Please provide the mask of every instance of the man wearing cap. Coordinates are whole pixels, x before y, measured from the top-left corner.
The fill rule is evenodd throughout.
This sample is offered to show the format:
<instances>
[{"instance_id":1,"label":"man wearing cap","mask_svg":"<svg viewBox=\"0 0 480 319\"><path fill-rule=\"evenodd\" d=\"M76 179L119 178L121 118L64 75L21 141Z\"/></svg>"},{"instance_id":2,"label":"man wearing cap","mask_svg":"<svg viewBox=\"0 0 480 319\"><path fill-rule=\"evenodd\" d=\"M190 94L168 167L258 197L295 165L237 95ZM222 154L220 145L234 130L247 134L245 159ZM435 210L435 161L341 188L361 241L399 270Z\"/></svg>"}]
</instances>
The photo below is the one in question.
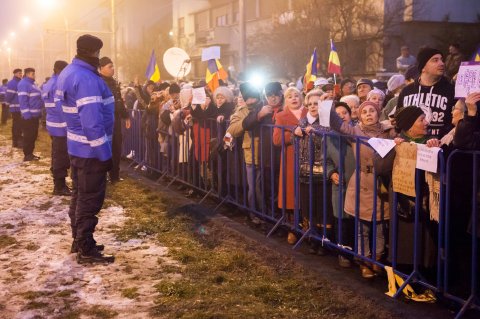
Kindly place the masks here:
<instances>
[{"instance_id":1,"label":"man wearing cap","mask_svg":"<svg viewBox=\"0 0 480 319\"><path fill-rule=\"evenodd\" d=\"M445 69L442 52L436 49L426 47L420 50L417 56L417 65L420 76L412 83L406 86L400 93L397 108L397 113L402 108L408 106L416 106L422 108L426 116L427 122L429 122L429 133L432 137L441 138L451 130L451 111L456 101L454 97L454 86L444 77Z\"/></svg>"},{"instance_id":2,"label":"man wearing cap","mask_svg":"<svg viewBox=\"0 0 480 319\"><path fill-rule=\"evenodd\" d=\"M398 101L398 97L401 91L405 85L405 79L404 75L400 74L395 74L388 80L387 84L388 92L395 96L389 100L386 105L381 111L380 120L381 121L389 120L389 117L394 115Z\"/></svg>"},{"instance_id":3,"label":"man wearing cap","mask_svg":"<svg viewBox=\"0 0 480 319\"><path fill-rule=\"evenodd\" d=\"M114 256L101 253L104 245L97 245L93 236L98 220L96 216L102 207L104 200L106 188L106 175L112 166L112 150L111 141L114 123L114 98L109 88L99 75L97 70L99 66L99 56L103 43L99 38L88 34L80 36L77 40L77 54L71 63L61 73L58 77L55 97L57 102L62 106L63 113L67 126L67 144L71 165L71 175L73 183L72 195L69 212L73 241L71 253L77 252L77 262L81 264L86 263L109 263L114 261Z\"/></svg>"},{"instance_id":4,"label":"man wearing cap","mask_svg":"<svg viewBox=\"0 0 480 319\"><path fill-rule=\"evenodd\" d=\"M24 78L18 83L18 99L22 121L23 143L24 161L35 161L41 159L33 153L35 146L35 142L38 136L39 120L42 114L42 110L44 106L44 103L41 97L41 92L35 83L35 69L31 68L26 68L24 71Z\"/></svg>"},{"instance_id":5,"label":"man wearing cap","mask_svg":"<svg viewBox=\"0 0 480 319\"><path fill-rule=\"evenodd\" d=\"M51 170L54 182L54 186L53 195L70 196L71 192L65 181L70 167L70 161L67 148L67 138L66 123L63 116L61 105L56 105L54 101L57 81L59 73L69 64L65 61L58 60L54 63L53 74L47 82L43 85L42 92L42 97L45 103L46 115L46 127L48 132L51 137Z\"/></svg>"},{"instance_id":6,"label":"man wearing cap","mask_svg":"<svg viewBox=\"0 0 480 319\"><path fill-rule=\"evenodd\" d=\"M22 78L22 69L15 69L13 72L14 76L7 84L7 90L5 96L5 101L9 106L9 110L12 116L12 146L17 148L21 148L22 134L22 121L18 99L18 94L17 92L18 84Z\"/></svg>"},{"instance_id":7,"label":"man wearing cap","mask_svg":"<svg viewBox=\"0 0 480 319\"><path fill-rule=\"evenodd\" d=\"M109 88L113 95L115 100L114 121L114 127L112 141L112 161L113 166L109 173L110 181L113 184L122 180L119 174L120 170L120 159L122 147L122 119L126 120L126 127L129 128L130 124L129 116L122 97L119 83L115 80L114 75L115 69L112 60L108 57L102 57L99 62L100 62L99 73Z\"/></svg>"},{"instance_id":8,"label":"man wearing cap","mask_svg":"<svg viewBox=\"0 0 480 319\"><path fill-rule=\"evenodd\" d=\"M283 110L283 91L280 82L269 82L264 89L265 97L267 101L267 105L256 104L254 109L252 109L243 121L242 126L245 131L250 131L246 133L254 136L255 146L259 145L261 135L262 137L262 148L255 147L254 151L256 159L255 168L256 201L260 206L261 210L264 198L268 199L272 193L271 184L272 177L274 180L274 190L278 187L278 183L280 154L280 148L273 147L273 155L271 155L272 145L272 129L267 125L274 125L277 113ZM251 141L244 146L244 152L247 152L244 157L250 159L247 165L247 174L249 174L247 181L251 182L252 187L249 186L249 199L253 204L253 183L254 185L253 174ZM261 172L258 158L263 158L264 182L265 187L262 193L261 184ZM271 167L275 168L271 177ZM266 204L271 204L271 200L268 200Z\"/></svg>"},{"instance_id":9,"label":"man wearing cap","mask_svg":"<svg viewBox=\"0 0 480 319\"><path fill-rule=\"evenodd\" d=\"M401 49L401 54L396 60L396 65L397 69L400 74L404 74L408 68L416 63L416 58L412 55L410 54L408 46L402 46Z\"/></svg>"},{"instance_id":10,"label":"man wearing cap","mask_svg":"<svg viewBox=\"0 0 480 319\"><path fill-rule=\"evenodd\" d=\"M366 101L368 94L374 87L373 82L369 79L363 78L358 80L356 85L357 95L358 96L360 100L360 104Z\"/></svg>"}]
</instances>

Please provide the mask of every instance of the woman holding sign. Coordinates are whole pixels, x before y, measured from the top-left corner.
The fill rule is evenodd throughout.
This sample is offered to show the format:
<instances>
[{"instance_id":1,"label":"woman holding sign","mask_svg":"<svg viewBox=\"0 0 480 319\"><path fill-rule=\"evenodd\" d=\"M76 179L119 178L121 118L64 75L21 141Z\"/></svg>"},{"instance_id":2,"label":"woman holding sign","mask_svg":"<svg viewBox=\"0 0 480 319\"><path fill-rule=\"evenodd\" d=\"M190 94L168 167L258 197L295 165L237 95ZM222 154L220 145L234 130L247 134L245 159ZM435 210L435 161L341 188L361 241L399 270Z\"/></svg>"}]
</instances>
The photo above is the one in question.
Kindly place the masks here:
<instances>
[{"instance_id":1,"label":"woman holding sign","mask_svg":"<svg viewBox=\"0 0 480 319\"><path fill-rule=\"evenodd\" d=\"M394 260L397 267L406 272L411 271L411 266L414 260L414 236L416 231L418 236L418 248L417 258L419 265L425 269L432 269L435 263L435 258L436 246L435 242L438 225L438 210L435 210L434 205L429 205L429 187L427 184L425 174L421 170L421 177L420 194L414 192L415 196L409 196L401 193L397 193L397 207L392 209L392 213L395 212L397 217L396 230L394 227L393 218L390 227L390 242L389 259L392 263ZM438 139L430 137L427 133L429 124L422 109L415 106L409 106L401 109L395 116L396 129L399 134L395 139L395 143L399 145L405 142L421 144L425 144L429 147L438 147L441 143ZM390 152L385 158L376 160L375 166L378 174L391 176L394 164L394 160L400 150L397 149ZM417 230L415 230L415 209L416 197L420 207L419 225ZM414 165L411 169L415 170ZM394 238L394 234L398 235Z\"/></svg>"}]
</instances>

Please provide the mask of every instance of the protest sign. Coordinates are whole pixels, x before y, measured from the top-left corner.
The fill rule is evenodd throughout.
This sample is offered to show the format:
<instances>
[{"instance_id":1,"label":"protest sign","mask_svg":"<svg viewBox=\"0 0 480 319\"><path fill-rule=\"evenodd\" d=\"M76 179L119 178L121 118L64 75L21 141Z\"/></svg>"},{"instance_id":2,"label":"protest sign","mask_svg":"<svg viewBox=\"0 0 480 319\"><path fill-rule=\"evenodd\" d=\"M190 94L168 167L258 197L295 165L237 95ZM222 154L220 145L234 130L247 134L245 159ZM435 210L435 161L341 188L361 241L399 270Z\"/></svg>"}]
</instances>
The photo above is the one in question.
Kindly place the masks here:
<instances>
[{"instance_id":1,"label":"protest sign","mask_svg":"<svg viewBox=\"0 0 480 319\"><path fill-rule=\"evenodd\" d=\"M437 171L438 153L441 149L437 147L428 147L423 144L417 144L417 155L416 168L424 170L429 172L436 173Z\"/></svg>"},{"instance_id":2,"label":"protest sign","mask_svg":"<svg viewBox=\"0 0 480 319\"><path fill-rule=\"evenodd\" d=\"M321 126L328 127L330 127L330 115L333 102L333 100L325 100L323 101L318 101L319 122Z\"/></svg>"},{"instance_id":3,"label":"protest sign","mask_svg":"<svg viewBox=\"0 0 480 319\"><path fill-rule=\"evenodd\" d=\"M396 144L393 140L387 139L375 138L371 138L367 141L377 153L383 158L390 152L390 150L394 148Z\"/></svg>"},{"instance_id":4,"label":"protest sign","mask_svg":"<svg viewBox=\"0 0 480 319\"><path fill-rule=\"evenodd\" d=\"M214 46L210 47L202 49L202 61L207 61L213 59L220 59L220 46Z\"/></svg>"},{"instance_id":5,"label":"protest sign","mask_svg":"<svg viewBox=\"0 0 480 319\"><path fill-rule=\"evenodd\" d=\"M417 145L403 142L395 147L396 154L393 167L392 180L393 186L393 190L400 193L404 194L408 196L415 196L415 174L417 154Z\"/></svg>"},{"instance_id":6,"label":"protest sign","mask_svg":"<svg viewBox=\"0 0 480 319\"><path fill-rule=\"evenodd\" d=\"M480 92L480 62L462 62L460 66L455 84L455 98L465 98L469 94L473 92Z\"/></svg>"},{"instance_id":7,"label":"protest sign","mask_svg":"<svg viewBox=\"0 0 480 319\"><path fill-rule=\"evenodd\" d=\"M192 100L192 104L205 104L206 100L206 95L204 86L199 88L194 88L192 91L192 96L193 96Z\"/></svg>"}]
</instances>

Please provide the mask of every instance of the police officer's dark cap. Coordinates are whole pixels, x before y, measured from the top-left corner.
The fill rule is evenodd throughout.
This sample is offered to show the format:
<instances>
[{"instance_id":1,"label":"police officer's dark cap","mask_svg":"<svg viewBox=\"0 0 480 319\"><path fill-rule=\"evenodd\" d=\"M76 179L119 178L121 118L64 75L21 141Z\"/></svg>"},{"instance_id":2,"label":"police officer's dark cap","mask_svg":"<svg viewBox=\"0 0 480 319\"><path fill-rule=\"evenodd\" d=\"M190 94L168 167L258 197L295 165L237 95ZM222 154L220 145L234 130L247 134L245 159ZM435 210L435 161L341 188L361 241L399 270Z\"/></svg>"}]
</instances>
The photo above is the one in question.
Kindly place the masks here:
<instances>
[{"instance_id":1,"label":"police officer's dark cap","mask_svg":"<svg viewBox=\"0 0 480 319\"><path fill-rule=\"evenodd\" d=\"M87 34L80 36L77 40L77 50L80 51L92 53L97 51L101 49L103 47L103 43L102 40L97 37L94 36L89 34Z\"/></svg>"},{"instance_id":2,"label":"police officer's dark cap","mask_svg":"<svg viewBox=\"0 0 480 319\"><path fill-rule=\"evenodd\" d=\"M31 72L35 72L35 69L30 67L24 69L24 74L30 73Z\"/></svg>"},{"instance_id":3,"label":"police officer's dark cap","mask_svg":"<svg viewBox=\"0 0 480 319\"><path fill-rule=\"evenodd\" d=\"M22 70L18 68L17 68L13 70L13 74L15 74L21 72L22 72Z\"/></svg>"},{"instance_id":4,"label":"police officer's dark cap","mask_svg":"<svg viewBox=\"0 0 480 319\"><path fill-rule=\"evenodd\" d=\"M68 64L66 61L61 60L57 60L56 62L55 60L54 66L54 70L58 70L60 71L64 69Z\"/></svg>"}]
</instances>

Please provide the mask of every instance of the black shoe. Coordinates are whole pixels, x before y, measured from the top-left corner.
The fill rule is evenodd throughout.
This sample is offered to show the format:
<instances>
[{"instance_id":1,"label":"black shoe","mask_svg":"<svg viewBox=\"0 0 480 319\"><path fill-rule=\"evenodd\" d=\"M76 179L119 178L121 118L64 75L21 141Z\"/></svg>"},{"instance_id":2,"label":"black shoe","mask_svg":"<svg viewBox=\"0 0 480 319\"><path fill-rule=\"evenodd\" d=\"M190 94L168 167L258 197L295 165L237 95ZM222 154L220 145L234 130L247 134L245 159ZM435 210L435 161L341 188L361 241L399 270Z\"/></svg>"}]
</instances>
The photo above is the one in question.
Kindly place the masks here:
<instances>
[{"instance_id":1,"label":"black shoe","mask_svg":"<svg viewBox=\"0 0 480 319\"><path fill-rule=\"evenodd\" d=\"M116 184L116 183L124 181L124 179L119 177L120 178L111 178L110 180L111 184Z\"/></svg>"},{"instance_id":2,"label":"black shoe","mask_svg":"<svg viewBox=\"0 0 480 319\"><path fill-rule=\"evenodd\" d=\"M27 161L37 161L41 158L40 157L36 156L32 154L30 155L25 156L23 160L24 162Z\"/></svg>"},{"instance_id":3,"label":"black shoe","mask_svg":"<svg viewBox=\"0 0 480 319\"><path fill-rule=\"evenodd\" d=\"M70 253L78 253L79 251L77 243L74 241L73 240L71 247ZM103 251L105 247L103 244L96 244L95 247L97 251Z\"/></svg>"},{"instance_id":4,"label":"black shoe","mask_svg":"<svg viewBox=\"0 0 480 319\"><path fill-rule=\"evenodd\" d=\"M64 185L64 187L54 187L53 194L53 195L62 196L71 196L72 194L71 190L68 186Z\"/></svg>"},{"instance_id":5,"label":"black shoe","mask_svg":"<svg viewBox=\"0 0 480 319\"><path fill-rule=\"evenodd\" d=\"M79 264L89 264L102 263L100 264L112 263L115 261L115 257L112 255L104 254L100 252L96 249L92 249L87 253L78 252L77 255L76 259Z\"/></svg>"}]
</instances>

